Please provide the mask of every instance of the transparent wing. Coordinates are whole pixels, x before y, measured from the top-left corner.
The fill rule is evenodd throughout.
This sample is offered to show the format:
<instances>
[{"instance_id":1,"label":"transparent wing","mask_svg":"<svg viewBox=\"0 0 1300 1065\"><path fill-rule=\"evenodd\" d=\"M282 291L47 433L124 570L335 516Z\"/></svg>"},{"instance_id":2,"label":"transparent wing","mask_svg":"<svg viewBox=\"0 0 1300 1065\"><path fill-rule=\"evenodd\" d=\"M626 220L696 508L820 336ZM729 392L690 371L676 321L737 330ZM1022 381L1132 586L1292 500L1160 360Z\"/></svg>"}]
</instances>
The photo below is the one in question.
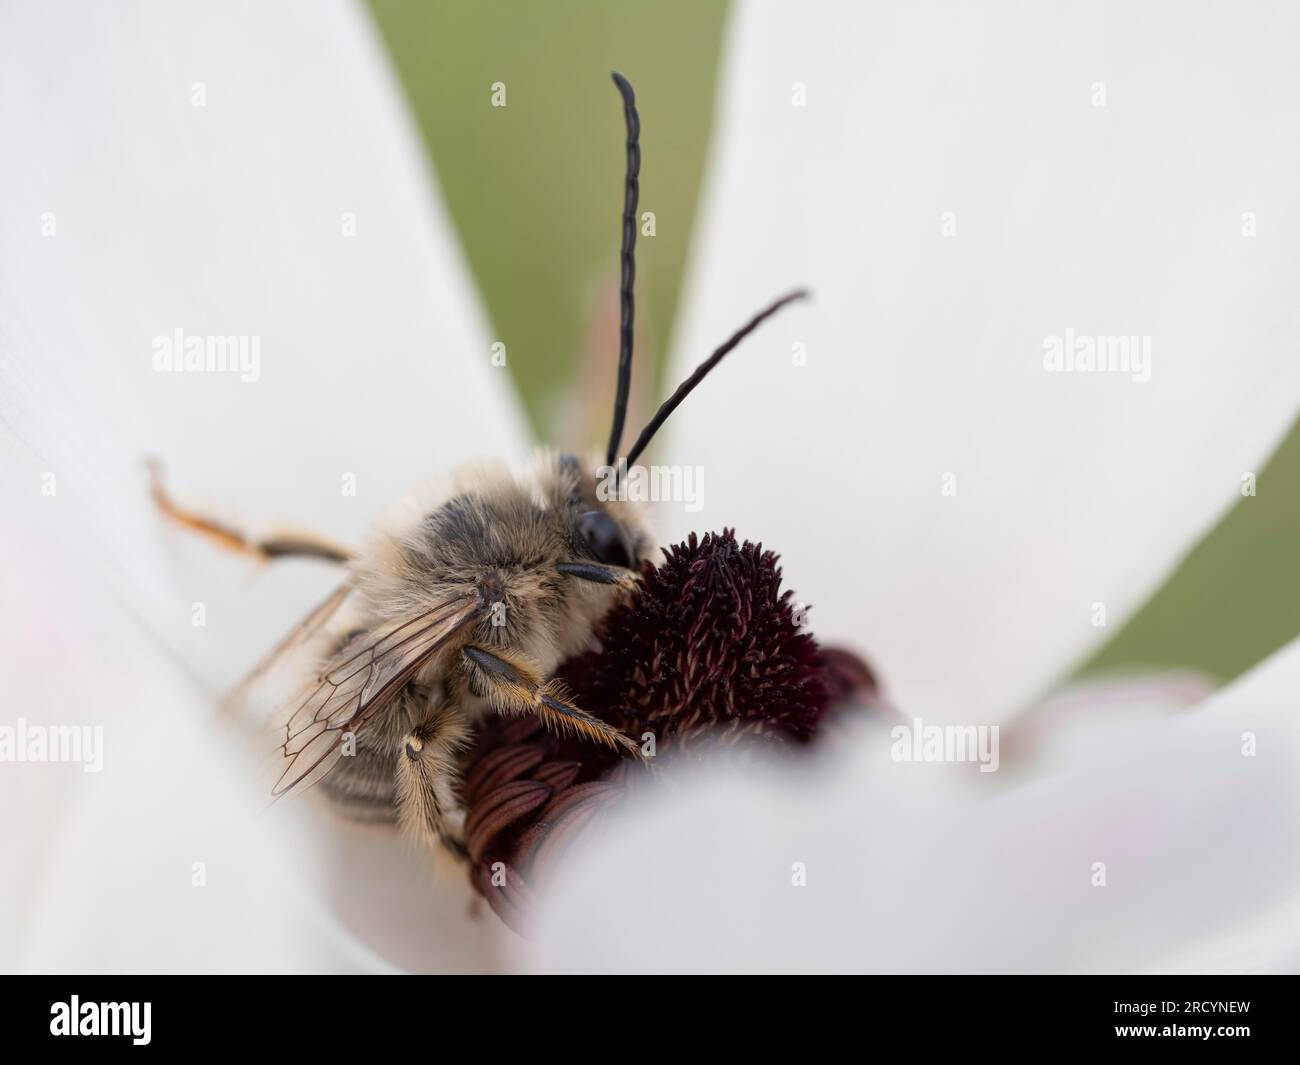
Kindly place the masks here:
<instances>
[{"instance_id":1,"label":"transparent wing","mask_svg":"<svg viewBox=\"0 0 1300 1065\"><path fill-rule=\"evenodd\" d=\"M456 633L483 614L486 609L476 592L447 598L420 616L363 634L350 641L326 666L318 683L307 693L284 725L284 738L279 750L287 762L271 793L277 798L312 785L326 775L340 756L344 735L355 731L396 696L423 664Z\"/></svg>"},{"instance_id":2,"label":"transparent wing","mask_svg":"<svg viewBox=\"0 0 1300 1065\"><path fill-rule=\"evenodd\" d=\"M254 686L267 675L285 654L309 640L337 611L355 586L350 578L336 589L295 626L261 659L251 669L225 697L222 702L223 712L234 713L243 705Z\"/></svg>"}]
</instances>

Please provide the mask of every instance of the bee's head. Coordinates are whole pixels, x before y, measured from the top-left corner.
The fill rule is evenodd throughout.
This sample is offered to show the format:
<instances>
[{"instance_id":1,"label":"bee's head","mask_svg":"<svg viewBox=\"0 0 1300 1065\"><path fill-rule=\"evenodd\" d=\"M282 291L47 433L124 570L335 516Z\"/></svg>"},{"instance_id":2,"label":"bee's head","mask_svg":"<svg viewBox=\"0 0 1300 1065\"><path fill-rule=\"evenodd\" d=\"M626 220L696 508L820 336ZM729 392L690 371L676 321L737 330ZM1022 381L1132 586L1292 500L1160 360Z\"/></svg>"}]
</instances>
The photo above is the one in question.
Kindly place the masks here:
<instances>
[{"instance_id":1,"label":"bee's head","mask_svg":"<svg viewBox=\"0 0 1300 1065\"><path fill-rule=\"evenodd\" d=\"M647 556L651 545L639 506L619 496L615 471L608 467L597 467L592 474L574 454L563 454L554 460L556 481L554 495L558 506L561 498L569 512L570 533L576 554L582 555L574 562L587 562L617 571L637 571Z\"/></svg>"},{"instance_id":2,"label":"bee's head","mask_svg":"<svg viewBox=\"0 0 1300 1065\"><path fill-rule=\"evenodd\" d=\"M413 497L384 527L361 563L362 581L381 614L399 616L417 614L445 595L477 594L486 609L475 637L481 644L520 648L544 669L552 669L563 657L584 649L593 628L614 603L631 589L653 545L638 502L618 499L603 491L596 470L573 456L544 451L522 469L491 463L470 465L456 472L449 483L433 484Z\"/></svg>"}]
</instances>

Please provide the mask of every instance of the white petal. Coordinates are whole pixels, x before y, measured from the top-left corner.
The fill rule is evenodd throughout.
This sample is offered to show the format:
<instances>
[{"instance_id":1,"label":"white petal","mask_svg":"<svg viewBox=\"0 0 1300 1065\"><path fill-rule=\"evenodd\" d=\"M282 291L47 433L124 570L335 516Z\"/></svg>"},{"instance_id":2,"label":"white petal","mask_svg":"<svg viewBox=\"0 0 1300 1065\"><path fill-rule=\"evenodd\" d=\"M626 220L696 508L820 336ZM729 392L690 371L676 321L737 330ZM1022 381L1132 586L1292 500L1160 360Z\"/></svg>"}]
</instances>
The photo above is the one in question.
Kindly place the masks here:
<instances>
[{"instance_id":1,"label":"white petal","mask_svg":"<svg viewBox=\"0 0 1300 1065\"><path fill-rule=\"evenodd\" d=\"M249 568L161 526L147 502L141 458L160 455L176 495L254 533L301 527L353 543L382 509L419 480L473 457L519 454L525 436L504 369L491 367L490 334L412 124L367 16L353 3L179 5L150 2L99 6L70 17L55 4L7 7L0 30L0 62L9 90L0 95L0 130L11 164L0 175L0 361L7 379L0 414L30 473L57 472L61 492L77 496L116 567L121 590L161 633L214 680L228 679L323 593L332 577L310 566L287 566L249 583ZM247 336L260 342L256 382L238 373L155 373L155 342L179 329L187 336ZM197 641L188 617L195 601L206 603L210 626ZM355 236L344 236L345 214L355 218Z\"/></svg>"},{"instance_id":2,"label":"white petal","mask_svg":"<svg viewBox=\"0 0 1300 1065\"><path fill-rule=\"evenodd\" d=\"M979 774L972 767L895 762L882 734L863 735L854 753L804 772L702 775L660 803L628 812L596 852L578 855L552 896L538 935L537 968L565 971L1073 971L1293 969L1300 947L1300 785L1295 776L1300 737L1293 696L1300 682L1300 642L1196 710L1177 717L1094 725L1106 733L1075 741L1058 756L1066 768L1027 780L1005 773ZM794 862L805 864L806 887L792 886ZM1098 863L1104 863L1105 886L1097 886Z\"/></svg>"},{"instance_id":3,"label":"white petal","mask_svg":"<svg viewBox=\"0 0 1300 1065\"><path fill-rule=\"evenodd\" d=\"M1160 4L1135 12L1118 2L1073 9L977 3L956 10L848 3L742 5L734 16L721 90L717 136L670 385L772 296L807 283L815 297L761 328L679 411L657 461L705 467L704 510L675 514L673 533L731 525L780 552L820 635L845 639L872 656L900 704L916 713L965 721L1006 717L1106 639L1240 494L1243 473L1258 472L1300 406L1293 292L1300 286L1300 210L1292 193L1300 143L1286 136L1300 76L1291 60L1295 12ZM1045 340L1075 334L1151 338L1150 381L1124 373L1047 373ZM804 345L806 366L793 366L794 345ZM1094 604L1104 604L1106 627L1094 624ZM1252 213L1259 236L1242 235ZM801 82L807 106L791 105ZM941 234L950 211L956 235Z\"/></svg>"},{"instance_id":4,"label":"white petal","mask_svg":"<svg viewBox=\"0 0 1300 1065\"><path fill-rule=\"evenodd\" d=\"M14 573L12 607L0 614L0 666L6 679L6 730L88 726L99 731L73 764L8 761L0 775L0 804L7 813L0 867L0 904L17 918L0 928L0 952L20 969L42 971L369 971L394 969L473 971L497 967L510 952L510 935L488 914L475 921L464 874L431 876L424 864L389 834L368 834L336 824L308 804L279 804L270 811L249 762L268 745L217 721L184 672L159 649L64 532L53 508L43 520L7 522L0 543Z\"/></svg>"},{"instance_id":5,"label":"white petal","mask_svg":"<svg viewBox=\"0 0 1300 1065\"><path fill-rule=\"evenodd\" d=\"M325 567L286 562L249 582L249 566L163 525L148 501L141 459L151 453L165 460L175 494L257 534L292 523L350 543L411 483L472 456L517 455L525 437L504 373L490 366L490 335L397 88L365 14L353 3L178 5L156 2L89 7L72 15L54 5L7 6L0 15L0 137L9 163L0 173L0 453L9 564L29 579L11 580L0 621L7 638L0 655L10 694L2 723L102 724L107 747L103 772L36 764L3 774L7 844L0 885L9 914L1 944L27 967L78 969L487 968L507 937L489 921L467 921L463 876L435 885L397 839L340 835L313 810L265 818L234 739L208 727L209 701L186 671L224 687L338 579ZM184 334L258 338L255 382L234 373L156 373L154 340ZM209 888L190 887L193 861L208 861Z\"/></svg>"}]
</instances>

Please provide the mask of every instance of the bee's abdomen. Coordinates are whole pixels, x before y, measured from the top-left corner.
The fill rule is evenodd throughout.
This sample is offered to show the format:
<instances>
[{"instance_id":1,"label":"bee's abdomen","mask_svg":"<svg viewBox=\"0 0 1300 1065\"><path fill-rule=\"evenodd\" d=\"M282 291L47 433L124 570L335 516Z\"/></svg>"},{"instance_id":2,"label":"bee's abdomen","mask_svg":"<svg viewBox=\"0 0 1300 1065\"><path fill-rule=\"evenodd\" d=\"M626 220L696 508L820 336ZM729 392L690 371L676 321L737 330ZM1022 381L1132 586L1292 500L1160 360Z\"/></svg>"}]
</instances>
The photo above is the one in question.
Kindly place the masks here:
<instances>
[{"instance_id":1,"label":"bee's abdomen","mask_svg":"<svg viewBox=\"0 0 1300 1065\"><path fill-rule=\"evenodd\" d=\"M397 818L395 787L395 756L391 751L359 745L354 755L340 759L335 769L321 781L318 787L340 814L351 819L368 822L394 822Z\"/></svg>"}]
</instances>

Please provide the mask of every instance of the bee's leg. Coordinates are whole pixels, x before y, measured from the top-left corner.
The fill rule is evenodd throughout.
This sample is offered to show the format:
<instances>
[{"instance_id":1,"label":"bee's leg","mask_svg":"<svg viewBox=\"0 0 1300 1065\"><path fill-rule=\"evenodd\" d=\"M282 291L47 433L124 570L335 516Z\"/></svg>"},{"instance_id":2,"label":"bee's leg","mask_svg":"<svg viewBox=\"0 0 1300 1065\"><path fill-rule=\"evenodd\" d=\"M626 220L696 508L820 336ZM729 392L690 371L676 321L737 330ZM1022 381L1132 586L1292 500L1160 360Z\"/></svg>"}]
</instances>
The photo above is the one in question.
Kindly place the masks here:
<instances>
[{"instance_id":1,"label":"bee's leg","mask_svg":"<svg viewBox=\"0 0 1300 1065\"><path fill-rule=\"evenodd\" d=\"M401 741L396 768L396 800L401 826L410 836L431 847L440 843L459 858L466 859L467 853L460 835L460 809L455 792L458 777L457 754L467 743L469 734L461 715L449 704L429 705L427 716Z\"/></svg>"},{"instance_id":2,"label":"bee's leg","mask_svg":"<svg viewBox=\"0 0 1300 1065\"><path fill-rule=\"evenodd\" d=\"M264 561L288 557L309 557L335 563L345 563L353 557L353 553L345 548L322 539L307 536L277 537L260 540L251 540L240 531L182 508L174 502L163 486L160 463L151 459L148 463L151 481L151 496L158 509L167 517L190 530L205 536L224 548Z\"/></svg>"},{"instance_id":3,"label":"bee's leg","mask_svg":"<svg viewBox=\"0 0 1300 1065\"><path fill-rule=\"evenodd\" d=\"M536 668L522 655L498 649L492 650L469 644L463 650L462 655L471 690L484 699L500 714L537 714L553 731L574 733L607 745L616 750L621 749L639 757L641 752L635 742L612 726L575 706L561 684L553 680L543 682Z\"/></svg>"},{"instance_id":4,"label":"bee's leg","mask_svg":"<svg viewBox=\"0 0 1300 1065\"><path fill-rule=\"evenodd\" d=\"M630 591L639 585L639 576L635 571L619 567L609 566L581 561L562 561L554 567L561 574L594 583L608 585L615 585L625 592Z\"/></svg>"}]
</instances>

